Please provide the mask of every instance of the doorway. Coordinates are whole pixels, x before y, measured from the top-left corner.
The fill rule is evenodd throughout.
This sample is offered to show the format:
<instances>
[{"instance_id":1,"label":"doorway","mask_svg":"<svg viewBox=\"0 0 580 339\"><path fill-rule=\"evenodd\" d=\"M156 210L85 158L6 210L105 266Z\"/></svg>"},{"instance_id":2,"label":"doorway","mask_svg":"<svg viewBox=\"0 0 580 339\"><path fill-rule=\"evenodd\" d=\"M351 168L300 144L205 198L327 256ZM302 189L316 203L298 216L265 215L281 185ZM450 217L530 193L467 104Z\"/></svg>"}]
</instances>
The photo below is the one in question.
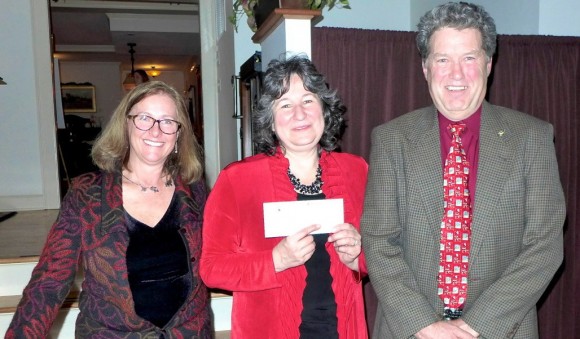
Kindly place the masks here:
<instances>
[{"instance_id":1,"label":"doorway","mask_svg":"<svg viewBox=\"0 0 580 339\"><path fill-rule=\"evenodd\" d=\"M106 124L121 99L126 92L122 85L124 78L134 70L145 70L151 79L163 81L173 86L184 95L194 130L199 142L203 145L203 118L201 100L201 69L199 19L199 0L148 0L135 1L97 0L69 0L65 1L51 0L49 9L51 30L51 44L54 58L58 60L61 85L91 87L95 93L95 104L93 108L83 112L62 110L64 123L58 130L61 194L65 194L70 178L93 169L90 157L90 144Z\"/></svg>"}]
</instances>

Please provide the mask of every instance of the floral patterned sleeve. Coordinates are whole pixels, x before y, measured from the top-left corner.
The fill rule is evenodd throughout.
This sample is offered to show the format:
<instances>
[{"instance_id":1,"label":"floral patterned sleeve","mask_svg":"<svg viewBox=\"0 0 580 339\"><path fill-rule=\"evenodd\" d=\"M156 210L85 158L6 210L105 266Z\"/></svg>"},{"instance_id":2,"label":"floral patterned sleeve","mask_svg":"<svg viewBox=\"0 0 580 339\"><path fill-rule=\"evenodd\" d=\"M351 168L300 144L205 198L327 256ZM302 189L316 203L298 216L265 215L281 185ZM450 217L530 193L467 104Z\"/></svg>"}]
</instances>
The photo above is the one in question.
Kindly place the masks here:
<instances>
[{"instance_id":1,"label":"floral patterned sleeve","mask_svg":"<svg viewBox=\"0 0 580 339\"><path fill-rule=\"evenodd\" d=\"M68 294L75 277L81 248L81 209L79 205L84 194L83 182L77 182L66 195L61 204L61 210L49 233L38 263L34 269L30 280L23 292L23 295L7 332L5 338L38 338L47 337L51 327L63 302ZM84 177L85 181L91 179Z\"/></svg>"}]
</instances>

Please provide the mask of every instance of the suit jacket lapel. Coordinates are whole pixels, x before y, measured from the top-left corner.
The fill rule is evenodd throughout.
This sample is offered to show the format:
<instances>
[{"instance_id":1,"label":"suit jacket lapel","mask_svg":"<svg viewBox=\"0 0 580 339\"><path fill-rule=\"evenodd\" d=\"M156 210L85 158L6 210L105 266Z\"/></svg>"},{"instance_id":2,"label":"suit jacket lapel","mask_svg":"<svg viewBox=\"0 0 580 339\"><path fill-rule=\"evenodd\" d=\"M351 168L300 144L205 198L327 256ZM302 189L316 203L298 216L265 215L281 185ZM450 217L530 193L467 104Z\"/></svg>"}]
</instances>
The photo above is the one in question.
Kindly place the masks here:
<instances>
[{"instance_id":1,"label":"suit jacket lapel","mask_svg":"<svg viewBox=\"0 0 580 339\"><path fill-rule=\"evenodd\" d=\"M482 113L479 142L478 172L476 193L474 203L474 217L472 225L471 253L473 258L476 258L488 231L493 225L493 215L497 198L503 189L507 174L513 160L510 154L510 149L507 144L511 136L508 126L503 122L501 113L493 106L484 101ZM429 223L437 240L440 236L440 222L443 215L443 194L442 190L443 174L441 159L439 129L436 110L433 106L425 110L425 114L418 120L413 133L409 133L410 142L416 146L409 151L409 169L413 170L412 179L417 186L422 198Z\"/></svg>"},{"instance_id":2,"label":"suit jacket lapel","mask_svg":"<svg viewBox=\"0 0 580 339\"><path fill-rule=\"evenodd\" d=\"M443 193L442 189L443 181L443 172L441 158L439 128L436 108L432 107L425 109L425 113L414 128L415 134L411 133L410 136L411 143L415 143L415 147L410 151L409 158L409 169L413 169L412 179L419 190L422 198L427 216L428 223L432 228L434 237L439 240L440 234L440 224L443 214Z\"/></svg>"},{"instance_id":3,"label":"suit jacket lapel","mask_svg":"<svg viewBox=\"0 0 580 339\"><path fill-rule=\"evenodd\" d=\"M503 189L509 170L512 166L513 157L510 154L510 150L507 143L511 135L507 125L503 122L502 115L495 107L484 101L483 105L479 141L479 152L477 182L473 212L472 232L470 258L476 258L489 229L495 225L494 218L494 212L496 203Z\"/></svg>"}]
</instances>

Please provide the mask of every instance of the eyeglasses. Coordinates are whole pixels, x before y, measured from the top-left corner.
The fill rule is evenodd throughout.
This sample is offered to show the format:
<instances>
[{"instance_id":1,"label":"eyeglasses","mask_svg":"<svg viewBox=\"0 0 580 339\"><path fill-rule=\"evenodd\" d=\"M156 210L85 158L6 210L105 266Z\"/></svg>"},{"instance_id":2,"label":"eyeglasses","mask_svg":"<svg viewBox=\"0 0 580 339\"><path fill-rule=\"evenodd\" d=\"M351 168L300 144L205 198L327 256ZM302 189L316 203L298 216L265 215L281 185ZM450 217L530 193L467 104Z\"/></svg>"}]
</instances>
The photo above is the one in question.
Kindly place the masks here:
<instances>
[{"instance_id":1,"label":"eyeglasses","mask_svg":"<svg viewBox=\"0 0 580 339\"><path fill-rule=\"evenodd\" d=\"M137 129L144 131L149 131L157 122L161 131L165 134L175 134L181 128L181 123L172 119L161 119L159 120L144 114L140 114L138 115L128 115L127 117L131 119Z\"/></svg>"}]
</instances>

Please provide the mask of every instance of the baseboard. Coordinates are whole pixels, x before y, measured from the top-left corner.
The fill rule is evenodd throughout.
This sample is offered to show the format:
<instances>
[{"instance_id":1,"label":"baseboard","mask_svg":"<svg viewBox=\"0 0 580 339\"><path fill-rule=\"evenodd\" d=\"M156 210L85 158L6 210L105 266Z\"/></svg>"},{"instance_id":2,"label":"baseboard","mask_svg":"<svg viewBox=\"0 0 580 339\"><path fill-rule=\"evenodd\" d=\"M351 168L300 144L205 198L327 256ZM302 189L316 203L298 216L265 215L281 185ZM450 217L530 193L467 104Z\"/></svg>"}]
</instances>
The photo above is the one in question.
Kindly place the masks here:
<instances>
[{"instance_id":1,"label":"baseboard","mask_svg":"<svg viewBox=\"0 0 580 339\"><path fill-rule=\"evenodd\" d=\"M0 212L23 211L35 210L56 209L60 209L60 202L54 203L52 204L47 201L45 195L24 195L20 196L0 196Z\"/></svg>"}]
</instances>

